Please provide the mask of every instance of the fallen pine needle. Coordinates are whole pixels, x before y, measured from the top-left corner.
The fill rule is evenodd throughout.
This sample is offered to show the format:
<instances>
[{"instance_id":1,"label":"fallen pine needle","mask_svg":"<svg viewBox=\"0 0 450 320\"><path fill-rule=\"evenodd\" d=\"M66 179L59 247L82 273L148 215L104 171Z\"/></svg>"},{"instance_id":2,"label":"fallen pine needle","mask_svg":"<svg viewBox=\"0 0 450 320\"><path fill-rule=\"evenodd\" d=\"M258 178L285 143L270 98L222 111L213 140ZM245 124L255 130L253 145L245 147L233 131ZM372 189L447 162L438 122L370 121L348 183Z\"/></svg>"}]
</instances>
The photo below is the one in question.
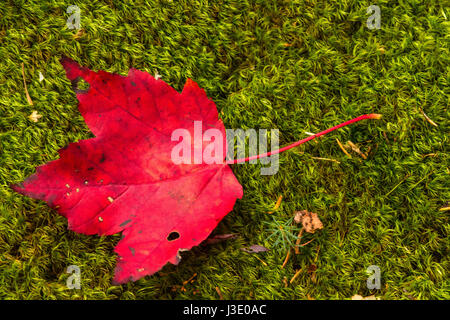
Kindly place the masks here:
<instances>
[{"instance_id":1,"label":"fallen pine needle","mask_svg":"<svg viewBox=\"0 0 450 320\"><path fill-rule=\"evenodd\" d=\"M266 213L271 214L279 208L281 204L283 196L281 194L278 198L276 203L273 209L271 209L273 210Z\"/></svg>"},{"instance_id":2,"label":"fallen pine needle","mask_svg":"<svg viewBox=\"0 0 450 320\"><path fill-rule=\"evenodd\" d=\"M258 256L254 255L254 257L258 259L262 264L263 262L263 265L268 266L268 264L260 258Z\"/></svg>"},{"instance_id":3,"label":"fallen pine needle","mask_svg":"<svg viewBox=\"0 0 450 320\"><path fill-rule=\"evenodd\" d=\"M302 270L303 269L299 269L294 275L291 279L289 283L292 284L294 280L298 277Z\"/></svg>"},{"instance_id":4,"label":"fallen pine needle","mask_svg":"<svg viewBox=\"0 0 450 320\"><path fill-rule=\"evenodd\" d=\"M353 151L359 154L363 159L367 159L367 156L362 152L361 151L353 142L349 141L347 141L347 144L351 147Z\"/></svg>"},{"instance_id":5,"label":"fallen pine needle","mask_svg":"<svg viewBox=\"0 0 450 320\"><path fill-rule=\"evenodd\" d=\"M440 211L449 211L450 209L450 207L443 207L438 210Z\"/></svg>"},{"instance_id":6,"label":"fallen pine needle","mask_svg":"<svg viewBox=\"0 0 450 320\"><path fill-rule=\"evenodd\" d=\"M219 296L220 300L224 300L223 296L219 287L215 287L215 289Z\"/></svg>"},{"instance_id":7,"label":"fallen pine needle","mask_svg":"<svg viewBox=\"0 0 450 320\"><path fill-rule=\"evenodd\" d=\"M301 238L304 230L304 228L302 227L298 234L295 246L295 254L299 254L300 253L299 250Z\"/></svg>"},{"instance_id":8,"label":"fallen pine needle","mask_svg":"<svg viewBox=\"0 0 450 320\"><path fill-rule=\"evenodd\" d=\"M287 252L287 254L281 268L284 268L288 261L290 256L290 251L292 250L289 248Z\"/></svg>"},{"instance_id":9,"label":"fallen pine needle","mask_svg":"<svg viewBox=\"0 0 450 320\"><path fill-rule=\"evenodd\" d=\"M197 273L194 273L193 276L192 276L187 280L183 282L183 286L185 286L187 284L197 276Z\"/></svg>"},{"instance_id":10,"label":"fallen pine needle","mask_svg":"<svg viewBox=\"0 0 450 320\"><path fill-rule=\"evenodd\" d=\"M435 153L430 153L422 156L423 158L428 157L435 157L439 154Z\"/></svg>"},{"instance_id":11,"label":"fallen pine needle","mask_svg":"<svg viewBox=\"0 0 450 320\"><path fill-rule=\"evenodd\" d=\"M24 86L25 91L27 100L30 105L33 105L33 102L28 92L25 78L24 67L24 63L21 63L22 71L23 80Z\"/></svg>"},{"instance_id":12,"label":"fallen pine needle","mask_svg":"<svg viewBox=\"0 0 450 320\"><path fill-rule=\"evenodd\" d=\"M326 158L318 157L312 157L312 159L323 160L328 161L332 161L340 164L340 162L338 160Z\"/></svg>"},{"instance_id":13,"label":"fallen pine needle","mask_svg":"<svg viewBox=\"0 0 450 320\"><path fill-rule=\"evenodd\" d=\"M420 109L421 112L427 121L431 124L436 127L438 127L438 125L432 120L428 117L422 109Z\"/></svg>"},{"instance_id":14,"label":"fallen pine needle","mask_svg":"<svg viewBox=\"0 0 450 320\"><path fill-rule=\"evenodd\" d=\"M301 247L305 246L313 241L315 239L311 239L311 240L303 244L300 244L299 247Z\"/></svg>"},{"instance_id":15,"label":"fallen pine needle","mask_svg":"<svg viewBox=\"0 0 450 320\"><path fill-rule=\"evenodd\" d=\"M390 194L401 184L410 176L408 175L407 175L395 186L394 187L394 188L389 191L385 196L386 197Z\"/></svg>"},{"instance_id":16,"label":"fallen pine needle","mask_svg":"<svg viewBox=\"0 0 450 320\"><path fill-rule=\"evenodd\" d=\"M412 190L413 189L419 184L431 175L434 171L433 171L428 174L418 182L408 189L405 193L406 193Z\"/></svg>"},{"instance_id":17,"label":"fallen pine needle","mask_svg":"<svg viewBox=\"0 0 450 320\"><path fill-rule=\"evenodd\" d=\"M342 144L337 137L336 140L339 146L344 153L350 158L352 158L352 157L346 150Z\"/></svg>"}]
</instances>

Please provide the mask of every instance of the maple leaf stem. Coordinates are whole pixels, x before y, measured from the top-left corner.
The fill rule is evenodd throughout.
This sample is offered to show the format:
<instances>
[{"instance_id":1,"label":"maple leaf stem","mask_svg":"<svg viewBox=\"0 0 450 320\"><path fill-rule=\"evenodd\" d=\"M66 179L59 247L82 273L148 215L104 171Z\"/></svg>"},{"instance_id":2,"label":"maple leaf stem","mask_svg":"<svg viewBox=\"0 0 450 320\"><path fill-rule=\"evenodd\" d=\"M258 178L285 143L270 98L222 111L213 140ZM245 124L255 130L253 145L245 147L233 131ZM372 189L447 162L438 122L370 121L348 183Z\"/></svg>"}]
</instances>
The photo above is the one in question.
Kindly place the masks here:
<instances>
[{"instance_id":1,"label":"maple leaf stem","mask_svg":"<svg viewBox=\"0 0 450 320\"><path fill-rule=\"evenodd\" d=\"M298 141L282 148L250 157L238 159L229 160L225 163L230 164L234 164L246 162L280 153L300 145L316 138L323 135L340 128L362 120L369 119L380 119L382 115L378 114L365 114L337 125L328 129Z\"/></svg>"}]
</instances>

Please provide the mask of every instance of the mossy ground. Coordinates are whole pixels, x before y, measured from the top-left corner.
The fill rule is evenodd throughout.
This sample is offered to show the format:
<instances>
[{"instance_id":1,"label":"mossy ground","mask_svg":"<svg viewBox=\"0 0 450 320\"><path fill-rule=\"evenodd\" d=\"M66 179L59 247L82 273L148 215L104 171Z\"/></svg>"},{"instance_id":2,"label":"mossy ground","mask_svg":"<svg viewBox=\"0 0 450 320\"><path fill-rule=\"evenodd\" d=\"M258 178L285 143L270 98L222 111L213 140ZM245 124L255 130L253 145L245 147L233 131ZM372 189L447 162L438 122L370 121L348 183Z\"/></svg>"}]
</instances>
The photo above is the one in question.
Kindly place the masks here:
<instances>
[{"instance_id":1,"label":"mossy ground","mask_svg":"<svg viewBox=\"0 0 450 320\"><path fill-rule=\"evenodd\" d=\"M448 212L439 209L448 207L449 193L448 121L449 89L449 10L439 1L193 1L37 1L6 0L0 2L0 299L218 299L217 286L225 299L344 299L356 294L377 296L383 299L449 299ZM113 249L121 235L102 237L80 235L67 230L67 221L43 203L14 193L8 185L21 181L34 172L36 166L57 158L57 150L76 140L92 137L77 109L77 100L59 60L63 54L92 69L126 74L130 66L160 76L179 91L188 77L196 81L215 102L227 128L279 129L281 146L307 136L304 131L317 132L364 113L382 113L383 120L366 121L338 131L280 155L280 170L275 176L260 176L260 165L234 165L233 169L244 189L244 196L213 233L238 233L240 238L215 244L199 246L184 254L179 266L168 265L155 275L120 286L111 286L116 258ZM306 209L318 213L324 224L323 230L304 237L304 241L315 239L290 259L285 268L281 268L286 252L281 246L274 246L265 222L272 220L269 212L280 194L284 196L281 206L272 216L285 222L295 210ZM382 275L382 289L368 290L366 268L371 265L379 265ZM81 31L68 29L66 8L74 3L81 8ZM357 143L368 156L365 161L354 152L349 159L339 148L336 139ZM367 7L376 3L381 9L381 30L367 28ZM81 290L66 288L68 265L81 266ZM244 252L239 248L253 244L264 245L272 250L257 255ZM34 105L27 103L21 72L21 62L24 66L28 90ZM28 117L34 109L43 117L33 123ZM303 270L292 284L285 285L299 268ZM180 286L196 273L194 282ZM423 110L438 126L426 121ZM314 157L333 159L339 162L322 160ZM39 71L45 79L39 82Z\"/></svg>"}]
</instances>

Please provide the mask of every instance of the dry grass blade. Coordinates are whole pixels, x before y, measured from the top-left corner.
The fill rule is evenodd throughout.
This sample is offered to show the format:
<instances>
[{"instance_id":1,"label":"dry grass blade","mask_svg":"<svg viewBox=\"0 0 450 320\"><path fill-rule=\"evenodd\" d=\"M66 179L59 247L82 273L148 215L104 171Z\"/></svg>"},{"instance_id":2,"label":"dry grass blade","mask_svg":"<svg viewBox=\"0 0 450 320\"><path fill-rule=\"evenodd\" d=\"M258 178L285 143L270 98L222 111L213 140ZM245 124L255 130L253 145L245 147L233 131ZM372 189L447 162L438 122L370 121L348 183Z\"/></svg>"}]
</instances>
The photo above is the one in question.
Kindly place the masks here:
<instances>
[{"instance_id":1,"label":"dry grass blade","mask_svg":"<svg viewBox=\"0 0 450 320\"><path fill-rule=\"evenodd\" d=\"M335 162L339 164L340 164L340 161L333 159L318 157L312 157L312 159L322 160Z\"/></svg>"},{"instance_id":2,"label":"dry grass blade","mask_svg":"<svg viewBox=\"0 0 450 320\"><path fill-rule=\"evenodd\" d=\"M265 266L268 266L268 264L260 258L257 256L253 256L256 258Z\"/></svg>"},{"instance_id":3,"label":"dry grass blade","mask_svg":"<svg viewBox=\"0 0 450 320\"><path fill-rule=\"evenodd\" d=\"M436 127L438 127L438 125L432 120L428 117L422 109L420 109L420 110L422 114L429 123Z\"/></svg>"},{"instance_id":4,"label":"dry grass blade","mask_svg":"<svg viewBox=\"0 0 450 320\"><path fill-rule=\"evenodd\" d=\"M351 147L353 151L359 154L363 159L367 159L367 156L362 152L361 151L358 146L357 146L352 142L351 141L347 141L347 144Z\"/></svg>"},{"instance_id":5,"label":"dry grass blade","mask_svg":"<svg viewBox=\"0 0 450 320\"><path fill-rule=\"evenodd\" d=\"M33 102L28 92L27 86L26 83L25 75L24 70L24 63L21 63L22 70L22 74L23 78L24 88L26 95L27 100L30 105L33 105Z\"/></svg>"},{"instance_id":6,"label":"dry grass blade","mask_svg":"<svg viewBox=\"0 0 450 320\"><path fill-rule=\"evenodd\" d=\"M352 157L347 151L342 144L338 138L336 138L336 140L339 146L344 153L350 158L352 158Z\"/></svg>"}]
</instances>

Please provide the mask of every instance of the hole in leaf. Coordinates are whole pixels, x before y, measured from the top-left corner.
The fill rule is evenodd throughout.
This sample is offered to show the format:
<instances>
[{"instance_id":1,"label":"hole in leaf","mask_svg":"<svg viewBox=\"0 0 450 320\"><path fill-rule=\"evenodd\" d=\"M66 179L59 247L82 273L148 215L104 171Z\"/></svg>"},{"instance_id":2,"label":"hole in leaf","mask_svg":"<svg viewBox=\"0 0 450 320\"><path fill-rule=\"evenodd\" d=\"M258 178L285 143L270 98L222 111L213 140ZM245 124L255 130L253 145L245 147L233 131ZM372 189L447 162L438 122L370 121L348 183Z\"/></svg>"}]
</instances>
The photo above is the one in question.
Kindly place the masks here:
<instances>
[{"instance_id":1,"label":"hole in leaf","mask_svg":"<svg viewBox=\"0 0 450 320\"><path fill-rule=\"evenodd\" d=\"M168 241L173 241L179 238L180 236L180 234L178 232L174 231L170 233L167 238Z\"/></svg>"},{"instance_id":2,"label":"hole in leaf","mask_svg":"<svg viewBox=\"0 0 450 320\"><path fill-rule=\"evenodd\" d=\"M89 92L90 84L80 77L78 77L71 81L72 83L72 87L75 93L86 93L88 90Z\"/></svg>"}]
</instances>

